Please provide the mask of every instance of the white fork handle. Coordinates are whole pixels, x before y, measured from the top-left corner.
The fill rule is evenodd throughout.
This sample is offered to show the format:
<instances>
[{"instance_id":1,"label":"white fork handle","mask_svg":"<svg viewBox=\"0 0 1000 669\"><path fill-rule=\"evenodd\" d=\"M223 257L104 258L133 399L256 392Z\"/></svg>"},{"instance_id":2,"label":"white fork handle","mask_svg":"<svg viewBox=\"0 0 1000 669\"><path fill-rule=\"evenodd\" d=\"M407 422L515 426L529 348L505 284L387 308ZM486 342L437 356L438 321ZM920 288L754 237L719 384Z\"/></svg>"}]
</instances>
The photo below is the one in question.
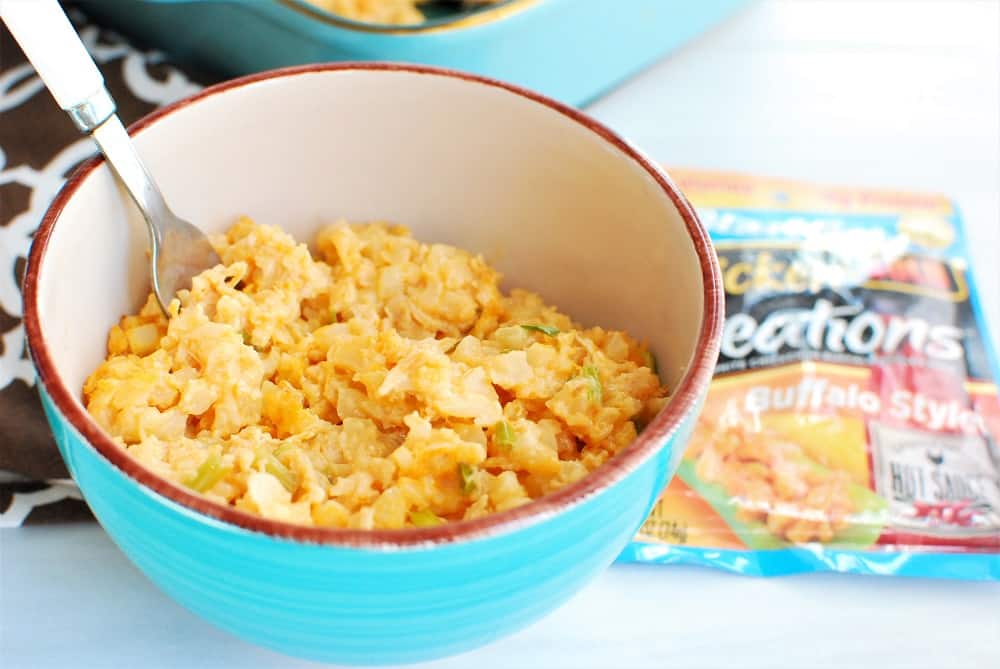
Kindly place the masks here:
<instances>
[{"instance_id":1,"label":"white fork handle","mask_svg":"<svg viewBox=\"0 0 1000 669\"><path fill-rule=\"evenodd\" d=\"M103 78L70 22L56 0L0 0L0 16L60 107L67 111L82 131L90 132L115 112L115 104L106 90Z\"/></svg>"}]
</instances>

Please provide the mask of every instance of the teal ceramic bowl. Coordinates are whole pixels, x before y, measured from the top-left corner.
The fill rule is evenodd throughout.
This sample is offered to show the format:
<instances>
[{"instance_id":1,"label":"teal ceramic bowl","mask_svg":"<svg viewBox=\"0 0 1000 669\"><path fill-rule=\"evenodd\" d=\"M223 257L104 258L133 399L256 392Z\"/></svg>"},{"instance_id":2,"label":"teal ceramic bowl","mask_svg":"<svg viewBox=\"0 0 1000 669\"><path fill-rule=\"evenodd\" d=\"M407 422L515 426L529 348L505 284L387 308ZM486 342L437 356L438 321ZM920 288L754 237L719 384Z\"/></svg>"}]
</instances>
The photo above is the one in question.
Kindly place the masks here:
<instances>
[{"instance_id":1,"label":"teal ceramic bowl","mask_svg":"<svg viewBox=\"0 0 1000 669\"><path fill-rule=\"evenodd\" d=\"M131 129L138 147L177 213L209 230L223 230L239 213L280 225L305 240L324 222L336 218L383 218L408 224L419 239L444 241L484 253L506 276L506 284L534 289L581 321L626 329L650 342L674 397L637 440L602 468L572 486L523 506L478 520L420 529L369 532L304 527L259 518L207 500L157 476L130 458L91 420L81 404L81 385L105 354L106 333L122 314L138 307L149 289L141 221L99 159L83 165L57 197L34 240L25 281L26 328L46 411L66 463L99 521L124 553L163 591L206 620L249 641L296 656L347 664L376 664L425 660L473 648L509 634L553 610L610 564L631 538L677 465L707 387L718 349L722 300L718 268L709 239L692 209L662 171L616 135L579 113L531 92L465 74L396 65L326 65L276 71L222 84L147 117Z\"/></svg>"},{"instance_id":2,"label":"teal ceramic bowl","mask_svg":"<svg viewBox=\"0 0 1000 669\"><path fill-rule=\"evenodd\" d=\"M509 0L474 11L440 13L426 23L413 26L389 26L358 23L333 15L304 0L77 0L77 4L105 25L113 26L145 43L167 51L175 62L208 68L228 76L251 73L265 69L319 61L348 60L354 61L389 60L456 68L526 86L574 106L584 104L646 66L693 39L745 5L749 0Z\"/></svg>"}]
</instances>

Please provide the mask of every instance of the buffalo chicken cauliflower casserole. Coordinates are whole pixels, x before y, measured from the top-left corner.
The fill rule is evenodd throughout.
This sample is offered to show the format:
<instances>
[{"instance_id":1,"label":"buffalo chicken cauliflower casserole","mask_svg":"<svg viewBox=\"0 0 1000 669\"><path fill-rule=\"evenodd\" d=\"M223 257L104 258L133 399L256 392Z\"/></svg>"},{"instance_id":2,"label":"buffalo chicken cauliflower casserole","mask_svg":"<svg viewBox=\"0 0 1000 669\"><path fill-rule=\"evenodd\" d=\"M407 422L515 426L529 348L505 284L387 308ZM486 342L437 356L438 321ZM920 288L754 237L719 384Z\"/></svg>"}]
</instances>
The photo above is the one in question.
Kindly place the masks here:
<instances>
[{"instance_id":1,"label":"buffalo chicken cauliflower casserole","mask_svg":"<svg viewBox=\"0 0 1000 669\"><path fill-rule=\"evenodd\" d=\"M108 357L84 384L84 401L92 417L128 452L153 472L218 502L268 518L308 525L367 529L424 526L477 517L515 507L581 479L624 448L668 400L648 350L624 332L582 327L529 291L500 292L500 275L479 256L447 245L420 243L403 227L383 223L335 224L321 230L315 241L316 255L279 229L242 219L213 241L223 263L197 276L190 290L181 291L164 316L151 294L139 314L126 316L108 334Z\"/></svg>"}]
</instances>

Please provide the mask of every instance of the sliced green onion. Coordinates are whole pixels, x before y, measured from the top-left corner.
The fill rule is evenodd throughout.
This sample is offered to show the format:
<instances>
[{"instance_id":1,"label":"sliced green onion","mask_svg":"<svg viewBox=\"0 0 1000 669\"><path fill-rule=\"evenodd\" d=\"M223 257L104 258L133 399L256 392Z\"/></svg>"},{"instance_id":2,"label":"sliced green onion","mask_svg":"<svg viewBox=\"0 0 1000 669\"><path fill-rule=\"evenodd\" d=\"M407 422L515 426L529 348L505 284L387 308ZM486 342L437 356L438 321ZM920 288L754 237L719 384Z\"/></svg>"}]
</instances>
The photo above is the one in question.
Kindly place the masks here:
<instances>
[{"instance_id":1,"label":"sliced green onion","mask_svg":"<svg viewBox=\"0 0 1000 669\"><path fill-rule=\"evenodd\" d=\"M408 514L408 518L413 525L417 527L432 527L440 524L444 521L429 509L421 509L423 510L412 511Z\"/></svg>"},{"instance_id":2,"label":"sliced green onion","mask_svg":"<svg viewBox=\"0 0 1000 669\"><path fill-rule=\"evenodd\" d=\"M269 453L263 450L259 450L257 454L259 460L264 463L264 471L275 477L287 491L294 493L298 486L298 477L284 465L273 453Z\"/></svg>"},{"instance_id":3,"label":"sliced green onion","mask_svg":"<svg viewBox=\"0 0 1000 669\"><path fill-rule=\"evenodd\" d=\"M658 365L657 360L655 356L651 351L647 350L645 353L646 365L653 373L658 375Z\"/></svg>"},{"instance_id":4,"label":"sliced green onion","mask_svg":"<svg viewBox=\"0 0 1000 669\"><path fill-rule=\"evenodd\" d=\"M603 388L600 377L599 372L595 366L591 365L585 365L582 369L582 373L590 382L590 386L588 389L588 398L595 403L601 403L603 398Z\"/></svg>"},{"instance_id":5,"label":"sliced green onion","mask_svg":"<svg viewBox=\"0 0 1000 669\"><path fill-rule=\"evenodd\" d=\"M463 493L468 496L474 494L477 488L477 481L476 479L477 467L464 463L458 463L458 471L462 486Z\"/></svg>"},{"instance_id":6,"label":"sliced green onion","mask_svg":"<svg viewBox=\"0 0 1000 669\"><path fill-rule=\"evenodd\" d=\"M265 464L265 470L279 480L283 487L290 492L294 492L298 486L297 479L291 471L276 459Z\"/></svg>"},{"instance_id":7,"label":"sliced green onion","mask_svg":"<svg viewBox=\"0 0 1000 669\"><path fill-rule=\"evenodd\" d=\"M522 324L521 326L524 330L539 332L551 336L557 336L561 331L555 327L546 325L530 324Z\"/></svg>"},{"instance_id":8,"label":"sliced green onion","mask_svg":"<svg viewBox=\"0 0 1000 669\"><path fill-rule=\"evenodd\" d=\"M220 456L212 452L200 466L194 476L185 482L185 485L198 492L205 492L209 490L230 473L232 472L232 468L223 465Z\"/></svg>"},{"instance_id":9,"label":"sliced green onion","mask_svg":"<svg viewBox=\"0 0 1000 669\"><path fill-rule=\"evenodd\" d=\"M513 448L516 438L515 432L512 427L506 420L502 420L495 425L494 432L494 440L497 445L507 449Z\"/></svg>"}]
</instances>

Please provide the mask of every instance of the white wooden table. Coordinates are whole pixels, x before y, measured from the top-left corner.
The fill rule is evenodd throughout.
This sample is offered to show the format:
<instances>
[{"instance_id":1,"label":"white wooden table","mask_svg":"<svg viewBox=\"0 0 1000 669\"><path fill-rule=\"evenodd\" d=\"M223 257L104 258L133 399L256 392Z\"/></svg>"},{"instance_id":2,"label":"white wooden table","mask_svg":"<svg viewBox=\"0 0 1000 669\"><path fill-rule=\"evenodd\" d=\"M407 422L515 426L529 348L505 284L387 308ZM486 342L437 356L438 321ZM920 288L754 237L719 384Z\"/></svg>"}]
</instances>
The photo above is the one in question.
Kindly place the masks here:
<instances>
[{"instance_id":1,"label":"white wooden table","mask_svg":"<svg viewBox=\"0 0 1000 669\"><path fill-rule=\"evenodd\" d=\"M941 191L956 198L967 219L982 293L996 333L1000 333L1000 5L996 0L774 0L758 4L593 106L591 111L668 165L728 169L836 183ZM427 666L437 668L630 668L701 667L945 669L1000 667L1000 583L988 584L824 575L758 580L693 568L616 566L554 615L515 636L478 651ZM98 667L286 669L309 666L248 645L206 625L161 594L130 565L97 526L0 530L0 668L19 669Z\"/></svg>"}]
</instances>

